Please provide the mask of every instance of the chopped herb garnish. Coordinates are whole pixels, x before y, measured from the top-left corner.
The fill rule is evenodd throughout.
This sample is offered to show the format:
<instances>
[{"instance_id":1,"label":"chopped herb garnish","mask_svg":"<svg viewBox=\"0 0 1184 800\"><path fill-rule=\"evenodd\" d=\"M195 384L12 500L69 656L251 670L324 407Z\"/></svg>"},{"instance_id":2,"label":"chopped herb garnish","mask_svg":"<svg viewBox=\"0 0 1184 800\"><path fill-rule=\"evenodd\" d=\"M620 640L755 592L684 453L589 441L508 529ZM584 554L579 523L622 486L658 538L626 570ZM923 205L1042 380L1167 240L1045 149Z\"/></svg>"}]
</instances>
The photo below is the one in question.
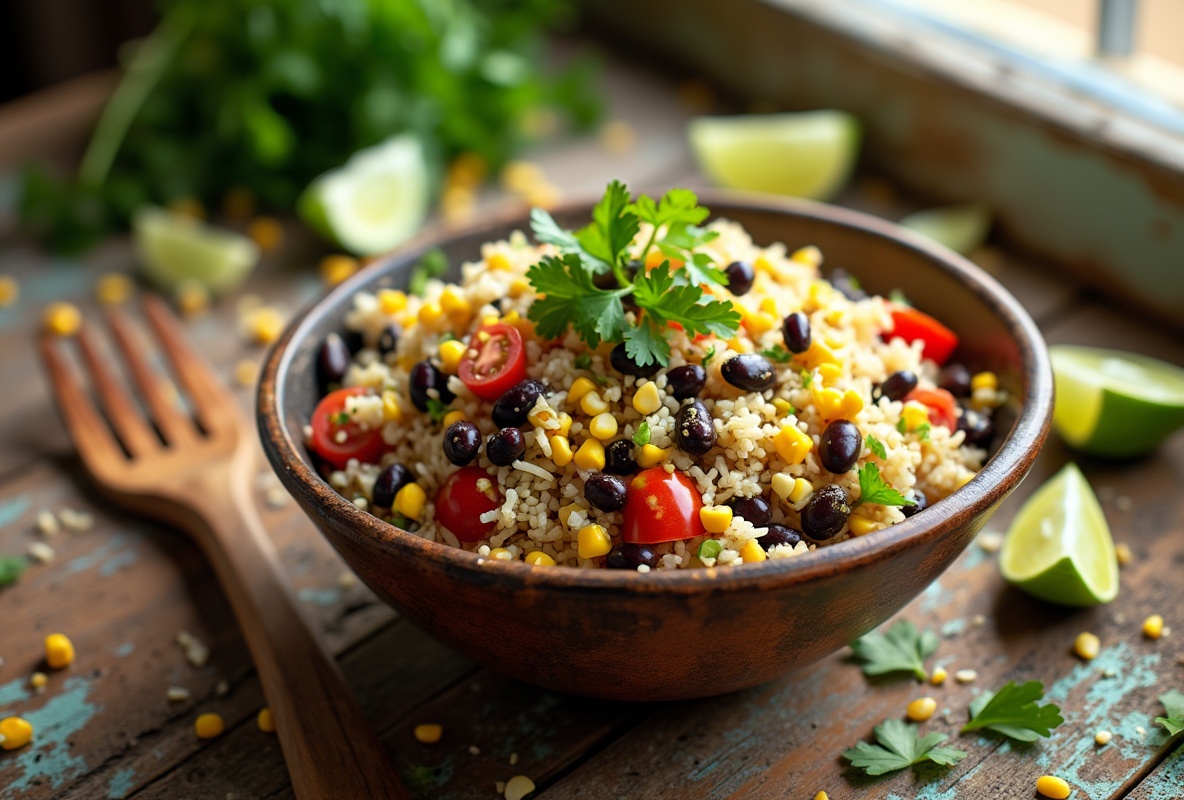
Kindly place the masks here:
<instances>
[{"instance_id":1,"label":"chopped herb garnish","mask_svg":"<svg viewBox=\"0 0 1184 800\"><path fill-rule=\"evenodd\" d=\"M333 415L331 421L334 425L341 426L348 424L351 420L351 417L349 413L344 411L340 411Z\"/></svg>"},{"instance_id":2,"label":"chopped herb garnish","mask_svg":"<svg viewBox=\"0 0 1184 800\"><path fill-rule=\"evenodd\" d=\"M643 446L649 443L651 436L650 427L647 420L643 419L634 434L632 438L635 444L639 446Z\"/></svg>"},{"instance_id":3,"label":"chopped herb garnish","mask_svg":"<svg viewBox=\"0 0 1184 800\"><path fill-rule=\"evenodd\" d=\"M974 698L969 707L971 720L961 728L962 732L984 729L993 731L1022 742L1035 741L1039 736L1048 737L1052 730L1064 722L1056 705L1049 703L1042 706L1037 704L1044 696L1042 684L1038 681L1030 681L1020 685L1009 682L997 692L986 691Z\"/></svg>"},{"instance_id":4,"label":"chopped herb garnish","mask_svg":"<svg viewBox=\"0 0 1184 800\"><path fill-rule=\"evenodd\" d=\"M896 425L897 431L902 434L907 434L908 432L905 420L901 418Z\"/></svg>"},{"instance_id":5,"label":"chopped herb garnish","mask_svg":"<svg viewBox=\"0 0 1184 800\"><path fill-rule=\"evenodd\" d=\"M442 250L434 249L423 254L419 263L412 269L408 286L408 292L415 295L422 296L425 292L427 283L430 279L442 276L448 270L448 261Z\"/></svg>"},{"instance_id":6,"label":"chopped herb garnish","mask_svg":"<svg viewBox=\"0 0 1184 800\"><path fill-rule=\"evenodd\" d=\"M898 305L906 306L911 308L912 304L905 295L899 288L894 288L889 292L888 299Z\"/></svg>"},{"instance_id":7,"label":"chopped herb garnish","mask_svg":"<svg viewBox=\"0 0 1184 800\"><path fill-rule=\"evenodd\" d=\"M811 385L814 379L814 375L812 371L801 369L801 375L803 388L810 388Z\"/></svg>"},{"instance_id":8,"label":"chopped herb garnish","mask_svg":"<svg viewBox=\"0 0 1184 800\"><path fill-rule=\"evenodd\" d=\"M775 345L759 351L759 354L776 363L788 363L792 356L784 346L780 345Z\"/></svg>"},{"instance_id":9,"label":"chopped herb garnish","mask_svg":"<svg viewBox=\"0 0 1184 800\"><path fill-rule=\"evenodd\" d=\"M700 559L704 559L709 558L714 559L718 557L722 551L722 546L720 542L714 539L706 539L700 546L697 555Z\"/></svg>"},{"instance_id":10,"label":"chopped herb garnish","mask_svg":"<svg viewBox=\"0 0 1184 800\"><path fill-rule=\"evenodd\" d=\"M929 441L930 439L931 424L927 422L923 423L914 431L922 442Z\"/></svg>"},{"instance_id":11,"label":"chopped herb garnish","mask_svg":"<svg viewBox=\"0 0 1184 800\"><path fill-rule=\"evenodd\" d=\"M887 460L887 455L885 447L882 442L881 442L873 436L869 434L866 438L866 444L869 450L875 455L882 460Z\"/></svg>"},{"instance_id":12,"label":"chopped herb garnish","mask_svg":"<svg viewBox=\"0 0 1184 800\"><path fill-rule=\"evenodd\" d=\"M574 364L577 369L588 370L591 366L591 357L585 353L576 357Z\"/></svg>"},{"instance_id":13,"label":"chopped herb garnish","mask_svg":"<svg viewBox=\"0 0 1184 800\"><path fill-rule=\"evenodd\" d=\"M1159 697L1160 702L1165 706L1165 716L1156 717L1155 722L1167 730L1170 737L1174 737L1184 731L1184 694L1177 690L1173 689Z\"/></svg>"},{"instance_id":14,"label":"chopped herb garnish","mask_svg":"<svg viewBox=\"0 0 1184 800\"><path fill-rule=\"evenodd\" d=\"M716 354L716 349L715 345L711 345L706 352L703 357L702 362L702 366L706 367L715 356Z\"/></svg>"},{"instance_id":15,"label":"chopped herb garnish","mask_svg":"<svg viewBox=\"0 0 1184 800\"><path fill-rule=\"evenodd\" d=\"M710 213L698 205L693 191L672 189L658 203L642 195L632 204L625 185L614 180L593 211L593 223L574 233L563 231L545 211L537 209L532 213L532 225L537 241L554 244L562 253L545 257L526 274L539 297L527 312L542 338L557 338L570 327L592 348L604 342L624 342L630 359L639 366L668 363L671 347L666 338L669 322L677 322L689 336L710 334L726 337L734 335L741 319L729 301L718 301L703 292L700 283L724 283L723 275L705 254L691 252L716 236L695 226ZM654 245L666 256L685 262L682 267L673 270L669 259L653 270L639 269L631 278L627 271L630 246L639 231L641 219L656 226L640 257L642 261ZM601 289L592 281L595 276L611 271L616 280L617 288ZM629 295L638 309L633 320L628 319L621 299Z\"/></svg>"},{"instance_id":16,"label":"chopped herb garnish","mask_svg":"<svg viewBox=\"0 0 1184 800\"><path fill-rule=\"evenodd\" d=\"M0 588L15 583L28 566L28 560L22 556L0 556Z\"/></svg>"},{"instance_id":17,"label":"chopped herb garnish","mask_svg":"<svg viewBox=\"0 0 1184 800\"><path fill-rule=\"evenodd\" d=\"M448 406L438 399L429 397L426 402L428 414L434 423L441 423L448 412L450 410Z\"/></svg>"},{"instance_id":18,"label":"chopped herb garnish","mask_svg":"<svg viewBox=\"0 0 1184 800\"><path fill-rule=\"evenodd\" d=\"M949 766L955 764L967 756L966 752L953 748L939 745L948 738L945 734L934 732L919 737L918 727L890 717L874 728L877 745L860 742L855 747L844 752L843 757L850 761L853 767L864 770L868 775L881 775L903 769L927 761L943 766Z\"/></svg>"},{"instance_id":19,"label":"chopped herb garnish","mask_svg":"<svg viewBox=\"0 0 1184 800\"><path fill-rule=\"evenodd\" d=\"M860 496L855 505L869 503L889 506L912 506L916 505L915 501L907 498L884 481L876 464L869 462L859 468L858 473L860 488Z\"/></svg>"},{"instance_id":20,"label":"chopped herb garnish","mask_svg":"<svg viewBox=\"0 0 1184 800\"><path fill-rule=\"evenodd\" d=\"M852 643L851 648L857 658L863 662L862 669L865 675L873 676L902 671L912 672L919 680L925 680L927 676L923 662L936 651L939 641L937 635L931 631L920 631L908 620L900 620L884 633L871 632Z\"/></svg>"}]
</instances>

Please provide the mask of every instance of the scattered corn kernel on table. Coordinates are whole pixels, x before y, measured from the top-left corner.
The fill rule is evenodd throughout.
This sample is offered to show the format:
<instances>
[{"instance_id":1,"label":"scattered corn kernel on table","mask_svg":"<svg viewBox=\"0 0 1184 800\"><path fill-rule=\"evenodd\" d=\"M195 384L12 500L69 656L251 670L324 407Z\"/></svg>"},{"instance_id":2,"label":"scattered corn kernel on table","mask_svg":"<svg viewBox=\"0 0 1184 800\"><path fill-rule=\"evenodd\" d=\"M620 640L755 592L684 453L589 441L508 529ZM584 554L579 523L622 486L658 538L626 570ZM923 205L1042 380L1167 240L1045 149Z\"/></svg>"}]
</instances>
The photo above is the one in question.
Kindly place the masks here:
<instances>
[{"instance_id":1,"label":"scattered corn kernel on table","mask_svg":"<svg viewBox=\"0 0 1184 800\"><path fill-rule=\"evenodd\" d=\"M1184 558L1184 436L1177 436L1151 458L1118 465L1080 459L1119 541L1131 549L1119 598L1111 606L1072 611L1041 604L1004 586L988 547L976 544L899 616L940 633L941 644L930 665L951 675L943 686L921 685L910 679L869 681L843 652L767 686L708 701L649 706L591 701L532 688L475 666L405 622L344 573L342 563L259 463L258 501L294 584L327 638L417 798L490 798L516 775L529 777L539 798L813 798L1002 798L1034 797L1038 776L1058 775L1075 788L1074 798L1156 800L1184 797L1184 750L1167 747L1157 695L1184 686L1184 600L1179 577ZM277 740L256 723L265 702L232 615L199 551L184 536L111 510L91 489L62 430L31 347L44 305L65 298L95 317L97 276L133 267L127 243L112 240L79 262L50 258L10 231L0 239L0 273L16 278L21 300L0 310L0 554L52 548L53 561L32 566L17 584L0 592L0 717L18 713L35 727L30 745L0 754L0 798L12 798L267 798L291 796ZM682 136L687 115L672 79L613 63L604 77L610 100L611 135L571 140L531 155L565 195L594 193L611 176L636 186L701 185ZM1050 340L1128 348L1184 364L1184 346L1010 252L989 248L978 259L1020 298ZM849 768L840 756L887 717L901 718L911 700L933 696L937 709L928 729L948 733L969 756L951 769L920 769L872 779ZM995 737L957 736L969 700L982 689L1030 679L1042 681L1067 718L1050 739L1018 747ZM245 290L284 312L294 311L323 288L311 265L322 251L290 227L284 246L267 256ZM190 332L232 385L248 384L264 348L247 343L237 329L235 301L229 298L189 321ZM840 202L894 218L919 206L882 180L859 176ZM1072 455L1053 437L1032 474L987 527L1002 532L1024 498ZM46 635L67 633L77 652L70 666L49 670L43 662ZM1101 653L1090 663L1071 653L1075 637L1085 630L1098 635ZM1156 612L1179 632L1153 641L1139 631L1143 619ZM194 721L207 712L221 715L225 732L212 740L197 737ZM953 679L960 669L977 673L972 683ZM10 216L12 182L0 186ZM1094 743L1099 730L1112 732L1110 744ZM46 535L49 513L63 531ZM249 409L252 391L242 386L239 399ZM18 115L4 111L0 130ZM491 189L484 205L502 202Z\"/></svg>"}]
</instances>

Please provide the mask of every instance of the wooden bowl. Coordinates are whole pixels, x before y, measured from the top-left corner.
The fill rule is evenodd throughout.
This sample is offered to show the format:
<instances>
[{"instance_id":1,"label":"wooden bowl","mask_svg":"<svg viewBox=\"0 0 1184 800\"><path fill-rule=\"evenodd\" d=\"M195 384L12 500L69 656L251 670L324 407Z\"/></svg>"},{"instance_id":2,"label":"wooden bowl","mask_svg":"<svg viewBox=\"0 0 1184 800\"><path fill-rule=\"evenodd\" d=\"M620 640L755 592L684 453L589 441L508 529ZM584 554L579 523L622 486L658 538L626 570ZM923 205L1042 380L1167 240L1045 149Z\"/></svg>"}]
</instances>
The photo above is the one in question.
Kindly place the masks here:
<instances>
[{"instance_id":1,"label":"wooden bowl","mask_svg":"<svg viewBox=\"0 0 1184 800\"><path fill-rule=\"evenodd\" d=\"M357 508L328 485L313 468L300 434L318 399L314 366L319 344L329 331L340 331L356 291L406 286L409 270L429 248L442 248L457 274L460 262L479 259L480 245L529 228L524 213L423 239L367 267L314 303L291 324L267 359L258 398L259 429L267 456L288 491L366 584L407 618L464 655L518 679L555 690L612 699L667 700L716 695L765 682L824 657L885 621L947 569L1027 472L1048 434L1054 387L1045 345L1034 323L1008 291L971 263L887 222L844 209L791 200L754 199L722 194L702 198L713 214L740 222L760 244L817 245L830 266L847 268L869 291L884 294L897 287L918 307L932 312L961 335L958 359L975 369L993 369L1015 400L1013 411L995 418L1000 431L1009 429L980 474L953 495L893 527L792 558L730 568L637 572L538 567L488 559L407 533ZM590 203L559 208L555 217L568 229L587 224Z\"/></svg>"}]
</instances>

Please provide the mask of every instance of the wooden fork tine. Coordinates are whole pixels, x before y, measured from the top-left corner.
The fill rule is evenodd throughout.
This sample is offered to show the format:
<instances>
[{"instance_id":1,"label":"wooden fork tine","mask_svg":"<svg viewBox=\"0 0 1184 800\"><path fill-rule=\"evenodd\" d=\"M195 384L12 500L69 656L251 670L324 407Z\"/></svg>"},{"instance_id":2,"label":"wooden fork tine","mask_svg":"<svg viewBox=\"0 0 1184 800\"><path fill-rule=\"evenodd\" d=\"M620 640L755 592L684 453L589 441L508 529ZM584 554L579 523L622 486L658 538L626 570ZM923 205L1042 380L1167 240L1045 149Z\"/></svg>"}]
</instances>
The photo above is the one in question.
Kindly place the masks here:
<instances>
[{"instance_id":1,"label":"wooden fork tine","mask_svg":"<svg viewBox=\"0 0 1184 800\"><path fill-rule=\"evenodd\" d=\"M178 376L194 406L199 420L207 431L215 432L236 426L237 402L205 361L193 348L189 342L179 322L163 300L152 294L143 299L146 315L174 371Z\"/></svg>"},{"instance_id":2,"label":"wooden fork tine","mask_svg":"<svg viewBox=\"0 0 1184 800\"><path fill-rule=\"evenodd\" d=\"M105 421L99 414L78 381L71 368L58 352L58 345L53 336L46 336L41 339L42 356L51 380L59 409L72 439L83 461L91 472L100 477L110 474L112 467L127 460L113 436Z\"/></svg>"},{"instance_id":3,"label":"wooden fork tine","mask_svg":"<svg viewBox=\"0 0 1184 800\"><path fill-rule=\"evenodd\" d=\"M136 340L131 320L119 306L110 306L107 312L107 318L116 342L148 408L150 415L168 444L182 444L197 440L198 433L192 421L165 392L165 380L155 373L149 365L142 345Z\"/></svg>"},{"instance_id":4,"label":"wooden fork tine","mask_svg":"<svg viewBox=\"0 0 1184 800\"><path fill-rule=\"evenodd\" d=\"M157 435L148 424L119 379L114 376L109 368L105 367L94 344L91 332L85 325L76 337L84 359L106 415L119 439L134 458L160 449L161 444Z\"/></svg>"}]
</instances>

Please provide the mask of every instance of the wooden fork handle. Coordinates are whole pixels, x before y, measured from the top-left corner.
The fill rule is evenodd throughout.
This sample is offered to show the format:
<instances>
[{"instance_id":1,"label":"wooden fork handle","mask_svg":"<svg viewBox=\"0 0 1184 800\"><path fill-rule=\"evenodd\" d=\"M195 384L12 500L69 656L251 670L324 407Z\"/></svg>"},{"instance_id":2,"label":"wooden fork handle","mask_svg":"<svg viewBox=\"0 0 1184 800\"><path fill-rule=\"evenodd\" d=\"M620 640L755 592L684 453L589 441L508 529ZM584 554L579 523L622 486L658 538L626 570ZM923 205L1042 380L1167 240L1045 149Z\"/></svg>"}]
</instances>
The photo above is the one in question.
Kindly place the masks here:
<instances>
[{"instance_id":1,"label":"wooden fork handle","mask_svg":"<svg viewBox=\"0 0 1184 800\"><path fill-rule=\"evenodd\" d=\"M221 498L212 493L203 499L204 507L212 510L190 521L228 596L252 656L274 720L296 797L302 800L352 799L381 800L411 800L392 762L344 680L334 660L310 625L287 581L274 546L254 508L247 489L248 479L223 483Z\"/></svg>"}]
</instances>

